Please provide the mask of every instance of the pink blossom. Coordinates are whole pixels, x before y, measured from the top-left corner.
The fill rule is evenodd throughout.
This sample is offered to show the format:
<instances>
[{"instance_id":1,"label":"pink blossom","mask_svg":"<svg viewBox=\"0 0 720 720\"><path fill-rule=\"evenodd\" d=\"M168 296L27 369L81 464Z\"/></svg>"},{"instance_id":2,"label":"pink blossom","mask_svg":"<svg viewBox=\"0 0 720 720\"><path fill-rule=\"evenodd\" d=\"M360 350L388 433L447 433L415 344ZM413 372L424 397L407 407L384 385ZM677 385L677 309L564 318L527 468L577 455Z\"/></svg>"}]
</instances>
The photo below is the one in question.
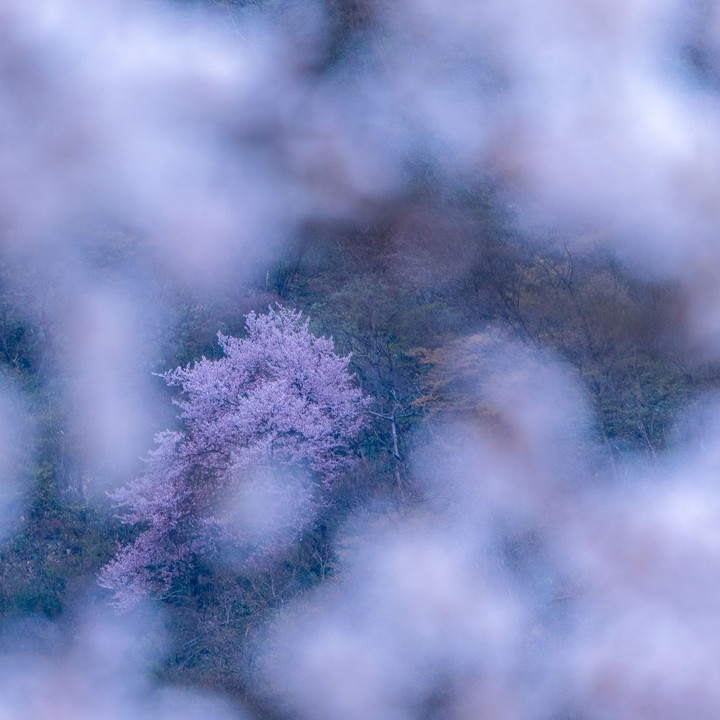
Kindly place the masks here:
<instances>
[{"instance_id":1,"label":"pink blossom","mask_svg":"<svg viewBox=\"0 0 720 720\"><path fill-rule=\"evenodd\" d=\"M261 316L251 312L246 318L247 337L240 339L218 334L224 357L216 361L203 357L199 362L164 374L167 383L183 390L178 404L185 432L163 432L156 436L157 447L149 456L145 473L111 496L122 509L122 521L142 527L134 543L120 548L114 559L100 572L99 584L114 591L114 603L121 609L129 608L144 594L164 595L175 581L191 570L193 556L211 554L222 542L245 546L246 554L277 554L294 541L329 495L336 480L356 461L351 441L364 426L366 401L348 369L350 358L336 356L332 340L312 335L300 312L278 307ZM260 507L275 503L262 522L252 522L254 532L249 534L243 520L243 501L258 503ZM258 482L264 483L269 492L258 495Z\"/></svg>"}]
</instances>

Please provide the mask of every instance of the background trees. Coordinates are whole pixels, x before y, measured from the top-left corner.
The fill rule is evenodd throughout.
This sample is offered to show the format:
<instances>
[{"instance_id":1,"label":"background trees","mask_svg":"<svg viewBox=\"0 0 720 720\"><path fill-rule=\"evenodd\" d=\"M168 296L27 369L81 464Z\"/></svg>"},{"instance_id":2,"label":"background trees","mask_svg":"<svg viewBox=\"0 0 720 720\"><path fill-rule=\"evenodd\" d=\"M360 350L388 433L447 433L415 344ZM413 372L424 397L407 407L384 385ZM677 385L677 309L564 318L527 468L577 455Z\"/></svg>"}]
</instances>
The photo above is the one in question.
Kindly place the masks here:
<instances>
[{"instance_id":1,"label":"background trees","mask_svg":"<svg viewBox=\"0 0 720 720\"><path fill-rule=\"evenodd\" d=\"M163 593L175 643L163 670L168 679L244 693L248 681L238 657L249 650L248 639L277 608L331 577L337 568L336 533L342 522L373 502L400 509L417 506L421 494L411 452L441 423L468 421L502 434L508 426L473 385L494 347L488 327L527 347L554 351L574 367L592 403L595 441L613 458L662 455L676 418L694 395L718 383L713 365L693 365L670 327L684 310L683 292L672 285L632 277L618 259L563 236L553 243L530 243L506 223L488 188L484 200L440 197L428 189L410 205L363 228L333 223L308 229L288 253L263 269L249 286L211 299L188 291L162 290L171 314L150 339L155 356L140 358L143 374L183 365L165 377L166 394L178 389L183 423L162 437L137 483L117 494L128 493L127 523L121 527L92 479L68 470L82 467L81 436L67 431L61 376L48 373L52 351L45 346L60 332L51 315L27 314L27 298L16 298L11 285L3 298L8 333L5 366L26 388L42 454L24 466L26 512L15 536L4 545L0 608L5 618L35 614L61 618L70 599L112 559L116 542L125 547L105 579L131 603L135 593ZM298 372L319 354L337 380L326 384L322 374ZM310 324L289 311L262 312L276 300L306 311ZM237 403L240 378L247 378L252 396ZM328 422L345 428L339 439L325 432ZM100 257L96 262L108 274L116 261ZM243 477L244 495L231 492L235 480ZM346 388L339 399L329 394L333 387ZM355 373L349 386L336 381ZM372 400L365 405L355 384ZM359 402L359 415L344 411ZM351 358L334 359L328 348ZM223 343L212 344L219 327ZM191 476L206 484L186 485Z\"/></svg>"},{"instance_id":2,"label":"background trees","mask_svg":"<svg viewBox=\"0 0 720 720\"><path fill-rule=\"evenodd\" d=\"M6 0L0 11L0 88L4 142L0 147L0 380L0 401L19 394L26 427L2 403L6 431L1 439L0 634L57 618L71 637L86 606L109 612L97 571L126 605L151 592L170 631L167 645L155 644L154 678L258 699L253 663L264 629L290 604L291 659L272 706L289 717L449 716L634 717L638 708L681 706L675 716L715 717L717 657L707 632L717 614L717 456L712 400L683 426L693 439L680 463L672 452L674 427L694 398L718 386L718 346L717 220L712 156L720 133L711 84L680 59L680 45L712 55L712 32L699 43L691 26L714 27L712 3L674 33L671 4L637 2L598 21L597 3L472 3L240 0L153 2ZM174 391L183 414L139 470L157 429L169 426ZM676 672L661 641L676 638L693 673ZM115 518L104 491L120 486L126 524ZM293 314L262 314L276 300L307 313L309 326ZM311 605L317 618L304 640L293 634ZM711 711L687 710L709 688ZM0 715L30 715L1 699ZM63 666L47 696L66 687ZM334 336L339 359L317 338ZM626 640L642 636L628 662ZM688 477L709 482L688 491ZM294 688L302 706L287 709Z\"/></svg>"}]
</instances>

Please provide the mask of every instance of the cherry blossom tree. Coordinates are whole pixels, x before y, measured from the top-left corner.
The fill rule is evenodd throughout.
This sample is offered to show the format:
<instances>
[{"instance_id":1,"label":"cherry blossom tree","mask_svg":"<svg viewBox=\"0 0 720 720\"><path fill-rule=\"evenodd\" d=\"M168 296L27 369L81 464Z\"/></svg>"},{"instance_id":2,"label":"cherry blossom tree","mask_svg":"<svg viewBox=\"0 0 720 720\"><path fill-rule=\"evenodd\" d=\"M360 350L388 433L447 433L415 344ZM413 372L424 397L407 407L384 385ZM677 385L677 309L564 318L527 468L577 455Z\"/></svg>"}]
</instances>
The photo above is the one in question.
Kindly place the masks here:
<instances>
[{"instance_id":1,"label":"cherry blossom tree","mask_svg":"<svg viewBox=\"0 0 720 720\"><path fill-rule=\"evenodd\" d=\"M332 339L313 336L300 312L278 307L262 315L251 313L246 317L246 338L240 339L218 334L224 357L216 361L204 357L199 362L164 374L167 384L181 388L181 399L177 400L185 431L160 433L143 475L111 496L122 509L121 520L142 528L134 542L119 549L114 559L100 572L99 584L114 591L114 602L120 609L129 608L145 594L166 594L176 581L186 575L195 560L230 544L242 549L251 561L283 552L329 498L336 480L356 461L352 440L365 425L367 401L348 370L349 358L336 356Z\"/></svg>"}]
</instances>

